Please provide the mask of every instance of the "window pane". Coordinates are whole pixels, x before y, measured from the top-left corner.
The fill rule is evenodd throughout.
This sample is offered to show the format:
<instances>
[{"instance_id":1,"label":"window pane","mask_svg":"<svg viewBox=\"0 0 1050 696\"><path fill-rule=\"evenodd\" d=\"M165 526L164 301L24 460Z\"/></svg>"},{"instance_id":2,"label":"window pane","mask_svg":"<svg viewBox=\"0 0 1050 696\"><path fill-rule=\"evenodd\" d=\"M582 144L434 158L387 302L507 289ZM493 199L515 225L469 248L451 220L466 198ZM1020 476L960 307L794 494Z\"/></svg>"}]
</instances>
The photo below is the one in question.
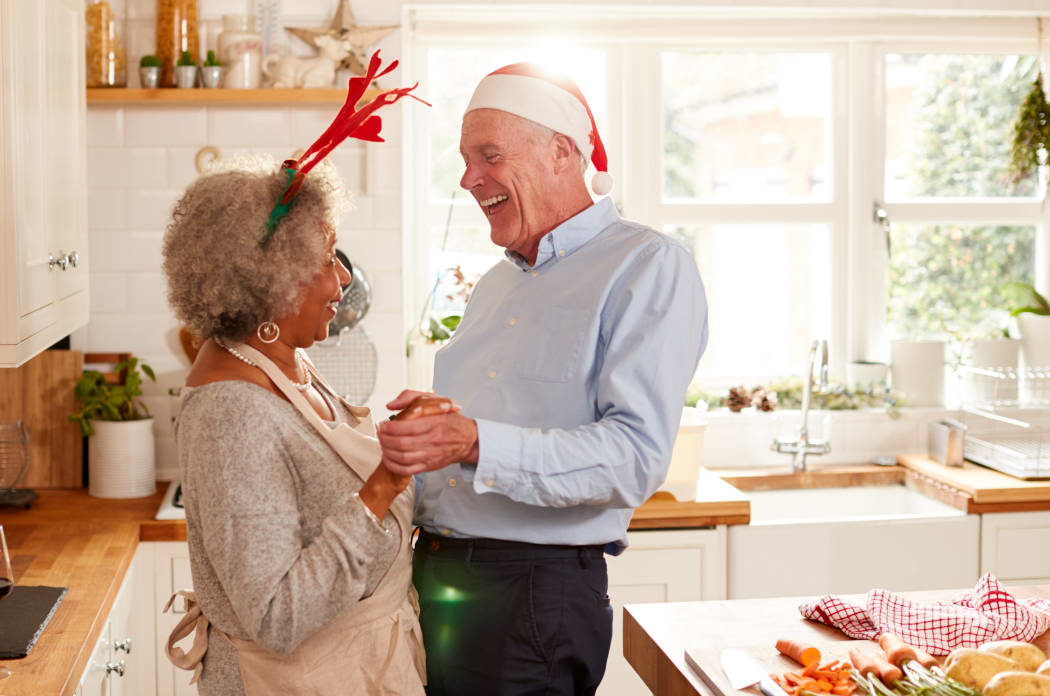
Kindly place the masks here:
<instances>
[{"instance_id":1,"label":"window pane","mask_svg":"<svg viewBox=\"0 0 1050 696\"><path fill-rule=\"evenodd\" d=\"M662 178L664 200L712 199L729 202L765 202L783 200L825 201L830 199L831 55L827 53L700 53L666 52L662 54L662 127L663 147Z\"/></svg>"},{"instance_id":2,"label":"window pane","mask_svg":"<svg viewBox=\"0 0 1050 696\"><path fill-rule=\"evenodd\" d=\"M431 173L429 199L433 202L447 201L458 186L465 167L459 152L460 127L464 111L477 84L486 75L501 66L520 61L534 61L554 71L568 71L586 97L600 131L605 136L603 128L606 113L605 50L554 45L533 45L502 48L485 47L471 48L433 48L428 51L427 94L432 95L433 107L426 110L429 120L429 141ZM610 145L608 137L603 137L608 149Z\"/></svg>"},{"instance_id":3,"label":"window pane","mask_svg":"<svg viewBox=\"0 0 1050 696\"><path fill-rule=\"evenodd\" d=\"M887 199L913 197L999 197L1035 195L1036 182L1032 180L1016 185L1011 183L1008 171L1014 118L1036 75L1035 61L1032 57L893 53L885 58L886 108L887 115L885 181Z\"/></svg>"},{"instance_id":4,"label":"window pane","mask_svg":"<svg viewBox=\"0 0 1050 696\"><path fill-rule=\"evenodd\" d=\"M829 227L824 225L716 225L712 226L666 228L666 232L694 250L708 296L710 341L699 367L698 375L712 377L783 376L801 373L813 338L829 338L831 308Z\"/></svg>"},{"instance_id":5,"label":"window pane","mask_svg":"<svg viewBox=\"0 0 1050 696\"><path fill-rule=\"evenodd\" d=\"M889 275L888 323L891 337L900 338L925 338L937 336L990 337L1001 335L1007 316L1000 293L1001 286L1010 281L1034 282L1035 227L1028 226L899 225L891 226L891 255Z\"/></svg>"}]
</instances>

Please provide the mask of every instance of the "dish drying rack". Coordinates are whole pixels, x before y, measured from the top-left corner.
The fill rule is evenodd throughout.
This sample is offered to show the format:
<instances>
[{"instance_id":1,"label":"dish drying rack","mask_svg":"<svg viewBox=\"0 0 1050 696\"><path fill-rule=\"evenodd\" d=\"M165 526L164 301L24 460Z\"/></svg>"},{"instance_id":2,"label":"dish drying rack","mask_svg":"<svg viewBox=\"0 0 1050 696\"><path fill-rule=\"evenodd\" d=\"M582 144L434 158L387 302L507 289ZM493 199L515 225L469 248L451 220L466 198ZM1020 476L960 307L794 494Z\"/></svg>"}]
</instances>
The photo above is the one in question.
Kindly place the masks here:
<instances>
[{"instance_id":1,"label":"dish drying rack","mask_svg":"<svg viewBox=\"0 0 1050 696\"><path fill-rule=\"evenodd\" d=\"M1050 367L1016 368L992 367L985 368L965 367L962 373L962 412L959 419L967 426L963 452L966 459L1022 479L1050 479Z\"/></svg>"}]
</instances>

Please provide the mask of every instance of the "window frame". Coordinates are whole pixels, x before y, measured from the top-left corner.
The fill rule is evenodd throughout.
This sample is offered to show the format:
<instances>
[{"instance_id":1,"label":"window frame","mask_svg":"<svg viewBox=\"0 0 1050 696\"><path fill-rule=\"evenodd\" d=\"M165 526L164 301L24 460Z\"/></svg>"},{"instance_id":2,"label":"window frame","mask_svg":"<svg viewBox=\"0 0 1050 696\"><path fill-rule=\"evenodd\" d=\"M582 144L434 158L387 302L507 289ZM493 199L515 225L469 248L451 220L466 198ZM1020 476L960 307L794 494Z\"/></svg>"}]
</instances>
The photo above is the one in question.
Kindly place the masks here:
<instances>
[{"instance_id":1,"label":"window frame","mask_svg":"<svg viewBox=\"0 0 1050 696\"><path fill-rule=\"evenodd\" d=\"M602 131L616 185L611 197L624 216L658 229L667 224L814 223L829 225L832 291L830 350L832 376L842 377L851 360L887 360L886 304L888 299L886 241L872 211L879 203L895 224L933 222L1023 224L1036 227L1035 285L1044 292L1050 282L1050 208L1036 199L928 199L886 200L884 178L886 127L884 66L886 53L904 52L987 54L1036 53L1034 20L988 17L841 17L825 11L805 20L723 16L711 21L686 18L638 19L638 36L631 37L630 12L622 12L620 33L601 35L584 31L580 44L606 49L607 122ZM660 53L673 50L692 51L730 50L828 52L832 55L832 96L830 145L831 197L827 202L736 203L695 201L675 203L661 201L662 171L646 173L645 166L658 167L662 157ZM428 201L430 153L425 117L414 115L404 120L405 298L407 329L413 332L426 295L428 231L438 219L443 225L449 207ZM467 19L453 7L438 33L406 31L403 40L407 74L423 77L427 74L426 51L433 47L536 42L535 8L522 10L531 21L519 36L514 34L514 8L500 7L500 22L488 24L480 40L478 18ZM703 380L704 386L712 389L769 378L758 373ZM428 4L425 17L441 17L442 8ZM404 27L414 27L412 6L406 6Z\"/></svg>"}]
</instances>

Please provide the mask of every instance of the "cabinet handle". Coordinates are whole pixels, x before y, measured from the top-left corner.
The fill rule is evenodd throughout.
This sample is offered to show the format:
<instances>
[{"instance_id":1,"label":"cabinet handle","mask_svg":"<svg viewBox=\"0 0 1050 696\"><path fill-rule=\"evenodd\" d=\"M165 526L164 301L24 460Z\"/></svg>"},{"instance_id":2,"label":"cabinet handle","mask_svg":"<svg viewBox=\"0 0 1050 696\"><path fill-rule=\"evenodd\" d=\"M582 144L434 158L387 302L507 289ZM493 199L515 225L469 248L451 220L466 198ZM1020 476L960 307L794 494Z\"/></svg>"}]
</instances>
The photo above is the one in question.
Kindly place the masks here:
<instances>
[{"instance_id":1,"label":"cabinet handle","mask_svg":"<svg viewBox=\"0 0 1050 696\"><path fill-rule=\"evenodd\" d=\"M118 676L123 677L125 674L126 668L125 670L126 665L124 660L120 660L117 664L106 663L105 667L107 675L115 672Z\"/></svg>"},{"instance_id":2,"label":"cabinet handle","mask_svg":"<svg viewBox=\"0 0 1050 696\"><path fill-rule=\"evenodd\" d=\"M70 252L67 256L68 261L70 265L74 268L78 267L79 258L79 254L75 250Z\"/></svg>"},{"instance_id":3,"label":"cabinet handle","mask_svg":"<svg viewBox=\"0 0 1050 696\"><path fill-rule=\"evenodd\" d=\"M48 259L48 267L49 271L52 271L56 265L59 265L61 259L56 259L53 255L49 254Z\"/></svg>"},{"instance_id":4,"label":"cabinet handle","mask_svg":"<svg viewBox=\"0 0 1050 696\"><path fill-rule=\"evenodd\" d=\"M131 651L131 640L129 636L122 641L114 641L113 645L114 651L119 651L123 650L129 655Z\"/></svg>"}]
</instances>

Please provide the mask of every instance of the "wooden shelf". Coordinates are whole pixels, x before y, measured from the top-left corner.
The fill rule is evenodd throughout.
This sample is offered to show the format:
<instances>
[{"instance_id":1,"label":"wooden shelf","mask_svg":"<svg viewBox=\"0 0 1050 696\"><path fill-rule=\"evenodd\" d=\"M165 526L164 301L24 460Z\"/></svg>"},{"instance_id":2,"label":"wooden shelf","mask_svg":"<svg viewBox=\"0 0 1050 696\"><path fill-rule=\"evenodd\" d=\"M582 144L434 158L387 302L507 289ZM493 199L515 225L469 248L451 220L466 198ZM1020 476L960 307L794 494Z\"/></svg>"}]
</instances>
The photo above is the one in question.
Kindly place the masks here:
<instances>
[{"instance_id":1,"label":"wooden shelf","mask_svg":"<svg viewBox=\"0 0 1050 696\"><path fill-rule=\"evenodd\" d=\"M334 88L287 89L281 88L257 89L195 88L189 89L169 88L147 89L115 88L88 88L86 92L88 105L160 105L175 106L184 105L203 106L216 105L271 106L315 105L342 104L346 98L347 90ZM366 91L363 100L374 98L380 90L371 89Z\"/></svg>"}]
</instances>

